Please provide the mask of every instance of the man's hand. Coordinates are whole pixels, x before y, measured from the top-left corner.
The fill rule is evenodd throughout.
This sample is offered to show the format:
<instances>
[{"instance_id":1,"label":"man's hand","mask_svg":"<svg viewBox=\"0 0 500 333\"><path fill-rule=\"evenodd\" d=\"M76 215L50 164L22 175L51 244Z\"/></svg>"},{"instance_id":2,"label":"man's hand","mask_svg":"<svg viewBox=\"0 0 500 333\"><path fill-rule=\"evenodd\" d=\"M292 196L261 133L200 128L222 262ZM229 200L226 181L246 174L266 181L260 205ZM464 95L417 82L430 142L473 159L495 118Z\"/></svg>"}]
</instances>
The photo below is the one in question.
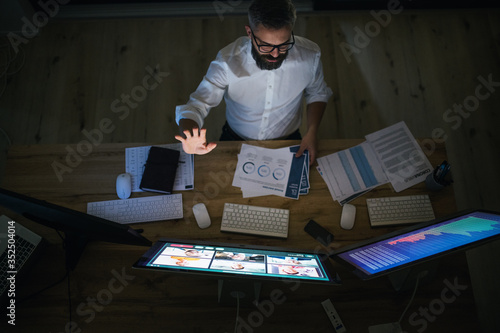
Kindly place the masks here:
<instances>
[{"instance_id":1,"label":"man's hand","mask_svg":"<svg viewBox=\"0 0 500 333\"><path fill-rule=\"evenodd\" d=\"M302 139L300 147L295 156L300 157L306 149L309 151L310 161L311 166L315 161L317 153L317 132L321 119L326 108L326 102L314 102L307 105L307 120L308 124L307 128L307 132Z\"/></svg>"},{"instance_id":2,"label":"man's hand","mask_svg":"<svg viewBox=\"0 0 500 333\"><path fill-rule=\"evenodd\" d=\"M192 131L188 130L183 131L185 138L179 135L177 135L174 137L182 143L183 149L186 153L191 154L196 154L201 155L206 154L210 152L217 146L216 143L206 143L206 129L199 130L198 128L193 128Z\"/></svg>"},{"instance_id":3,"label":"man's hand","mask_svg":"<svg viewBox=\"0 0 500 333\"><path fill-rule=\"evenodd\" d=\"M317 150L317 140L316 135L312 134L310 136L308 132L303 138L302 140L299 148L295 155L295 157L300 157L306 149L309 151L309 155L310 161L309 165L311 166L315 161Z\"/></svg>"}]
</instances>

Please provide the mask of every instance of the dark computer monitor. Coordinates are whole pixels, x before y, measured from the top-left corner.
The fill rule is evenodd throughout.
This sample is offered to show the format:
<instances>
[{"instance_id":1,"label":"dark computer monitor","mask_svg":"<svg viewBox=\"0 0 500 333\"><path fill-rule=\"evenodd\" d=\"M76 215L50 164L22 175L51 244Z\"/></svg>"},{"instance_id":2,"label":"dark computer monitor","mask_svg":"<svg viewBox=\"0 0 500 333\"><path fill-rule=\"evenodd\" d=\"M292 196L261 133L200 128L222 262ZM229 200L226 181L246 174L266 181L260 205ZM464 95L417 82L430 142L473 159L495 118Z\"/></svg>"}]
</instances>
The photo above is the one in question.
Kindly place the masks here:
<instances>
[{"instance_id":1,"label":"dark computer monitor","mask_svg":"<svg viewBox=\"0 0 500 333\"><path fill-rule=\"evenodd\" d=\"M219 279L219 303L230 303L231 297L235 297L234 293L246 294L249 302L257 300L261 281L281 281L285 280L308 283L314 283L336 285L341 283L334 271L327 255L313 251L274 247L251 245L241 245L202 241L169 239L164 238L155 243L132 267L136 268L161 271L166 273L199 274Z\"/></svg>"},{"instance_id":2,"label":"dark computer monitor","mask_svg":"<svg viewBox=\"0 0 500 333\"><path fill-rule=\"evenodd\" d=\"M9 209L33 221L65 233L66 262L69 269L74 269L88 241L102 241L122 244L150 246L152 243L137 231L128 226L53 204L4 189L0 188L0 205Z\"/></svg>"},{"instance_id":3,"label":"dark computer monitor","mask_svg":"<svg viewBox=\"0 0 500 333\"><path fill-rule=\"evenodd\" d=\"M332 255L332 259L346 265L354 274L363 279L370 279L396 273L402 270L408 269L431 262L448 254L469 249L493 240L500 239L500 213L486 210L467 210L442 218L419 224L337 250Z\"/></svg>"}]
</instances>

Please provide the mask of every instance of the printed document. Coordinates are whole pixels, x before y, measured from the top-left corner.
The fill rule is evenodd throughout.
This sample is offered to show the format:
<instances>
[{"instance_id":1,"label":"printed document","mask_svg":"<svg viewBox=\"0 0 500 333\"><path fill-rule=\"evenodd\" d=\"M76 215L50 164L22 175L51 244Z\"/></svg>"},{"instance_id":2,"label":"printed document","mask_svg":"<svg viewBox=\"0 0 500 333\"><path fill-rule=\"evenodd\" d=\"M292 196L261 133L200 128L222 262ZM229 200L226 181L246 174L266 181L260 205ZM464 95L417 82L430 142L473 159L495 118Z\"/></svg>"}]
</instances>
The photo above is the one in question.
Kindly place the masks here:
<instances>
[{"instance_id":1,"label":"printed document","mask_svg":"<svg viewBox=\"0 0 500 333\"><path fill-rule=\"evenodd\" d=\"M404 122L400 122L386 128L366 136L367 141L357 146L326 156L318 158L318 171L325 181L333 198L342 205L380 185L390 182L396 192L401 191L423 181L432 170L432 166Z\"/></svg>"},{"instance_id":2,"label":"printed document","mask_svg":"<svg viewBox=\"0 0 500 333\"><path fill-rule=\"evenodd\" d=\"M338 201L342 205L373 188L388 182L387 178L372 148L369 143L365 142L357 146L323 157L317 159L318 163L317 169L324 179L334 200Z\"/></svg>"},{"instance_id":3,"label":"printed document","mask_svg":"<svg viewBox=\"0 0 500 333\"><path fill-rule=\"evenodd\" d=\"M432 172L433 168L426 156L404 122L400 122L391 126L366 136L367 141L370 143L395 191L399 192L425 180L428 174Z\"/></svg>"},{"instance_id":4,"label":"printed document","mask_svg":"<svg viewBox=\"0 0 500 333\"><path fill-rule=\"evenodd\" d=\"M276 195L296 199L298 199L299 195L308 193L309 186L308 171L306 171L309 162L308 153L304 154L299 158L294 157L298 147L288 147L277 149L271 149L254 146L246 144L242 144L232 185L241 188L244 197L251 197L267 195Z\"/></svg>"}]
</instances>

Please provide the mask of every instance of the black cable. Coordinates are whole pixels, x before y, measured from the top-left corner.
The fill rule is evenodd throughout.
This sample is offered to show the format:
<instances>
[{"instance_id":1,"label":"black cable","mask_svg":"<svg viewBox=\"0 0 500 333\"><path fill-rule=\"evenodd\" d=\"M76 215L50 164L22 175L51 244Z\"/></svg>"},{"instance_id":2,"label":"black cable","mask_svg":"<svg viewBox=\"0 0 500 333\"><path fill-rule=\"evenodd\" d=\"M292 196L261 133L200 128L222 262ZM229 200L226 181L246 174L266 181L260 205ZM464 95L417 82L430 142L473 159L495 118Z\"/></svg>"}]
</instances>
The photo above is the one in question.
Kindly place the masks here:
<instances>
[{"instance_id":1,"label":"black cable","mask_svg":"<svg viewBox=\"0 0 500 333\"><path fill-rule=\"evenodd\" d=\"M72 322L72 309L71 292L71 288L70 271L69 267L66 267L66 272L64 276L60 279L52 284L20 300L19 303L22 303L29 299L30 299L42 293L47 290L52 288L61 283L66 279L67 279L67 290L68 298L69 318L69 322ZM55 230L59 236L63 241L63 250L65 250L65 240L64 238L58 230Z\"/></svg>"},{"instance_id":2,"label":"black cable","mask_svg":"<svg viewBox=\"0 0 500 333\"><path fill-rule=\"evenodd\" d=\"M69 323L72 323L72 306L71 297L70 280L70 270L68 267L67 272L67 286L69 309Z\"/></svg>"},{"instance_id":3,"label":"black cable","mask_svg":"<svg viewBox=\"0 0 500 333\"><path fill-rule=\"evenodd\" d=\"M237 327L239 315L240 307L240 293L238 292L236 292L237 305L236 318L234 332L236 333L237 331Z\"/></svg>"},{"instance_id":4,"label":"black cable","mask_svg":"<svg viewBox=\"0 0 500 333\"><path fill-rule=\"evenodd\" d=\"M19 303L25 302L25 301L38 295L47 290L52 288L61 283L67 278L68 278L68 284L69 282L69 270L67 269L65 274L63 277L52 284L46 287L45 287L38 291L20 300ZM63 241L63 248L64 246L64 239L62 235L60 234L58 230L56 230L56 231L59 236Z\"/></svg>"},{"instance_id":5,"label":"black cable","mask_svg":"<svg viewBox=\"0 0 500 333\"><path fill-rule=\"evenodd\" d=\"M25 301L38 295L45 291L54 287L64 281L69 274L69 272L67 272L61 279L46 287L20 300L19 303L25 302Z\"/></svg>"},{"instance_id":6,"label":"black cable","mask_svg":"<svg viewBox=\"0 0 500 333\"><path fill-rule=\"evenodd\" d=\"M425 274L422 273L422 272L417 275L415 286L411 297L405 309L401 315L398 321L399 325L401 323L403 318L413 301L418 288L420 278L422 278Z\"/></svg>"},{"instance_id":7,"label":"black cable","mask_svg":"<svg viewBox=\"0 0 500 333\"><path fill-rule=\"evenodd\" d=\"M70 278L70 274L71 268L70 270L69 265L66 265L67 287L68 300L69 320L70 324L72 321L72 306L71 297ZM56 229L54 229L62 240L62 246L65 253L66 254L67 254L66 247L66 240L60 232ZM66 264L68 261L66 256L65 260Z\"/></svg>"}]
</instances>

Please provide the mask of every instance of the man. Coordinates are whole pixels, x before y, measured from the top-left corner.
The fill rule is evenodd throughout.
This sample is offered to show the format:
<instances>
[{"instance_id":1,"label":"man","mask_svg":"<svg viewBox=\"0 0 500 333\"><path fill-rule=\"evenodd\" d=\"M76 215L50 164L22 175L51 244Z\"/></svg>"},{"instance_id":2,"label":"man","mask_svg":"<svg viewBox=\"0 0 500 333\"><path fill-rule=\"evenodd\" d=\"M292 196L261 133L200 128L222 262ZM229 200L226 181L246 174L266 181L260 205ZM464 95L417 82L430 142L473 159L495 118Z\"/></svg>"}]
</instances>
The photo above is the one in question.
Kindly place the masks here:
<instances>
[{"instance_id":1,"label":"man","mask_svg":"<svg viewBox=\"0 0 500 333\"><path fill-rule=\"evenodd\" d=\"M247 36L241 37L221 50L210 66L206 75L186 105L176 106L176 118L181 134L175 138L182 142L184 151L191 154L207 154L215 148L216 143L206 143L206 129L202 128L204 119L208 114L211 108L217 106L224 97L226 104L226 120L220 140L260 140L283 139L302 139L301 144L296 156L300 157L306 148L309 152L311 165L315 160L317 148L317 131L328 100L332 93L324 81L319 47L314 43L302 37L294 36L293 32L296 16L295 8L290 0L254 0L249 8L249 25L245 26ZM302 119L303 98L307 106L307 131L302 138L298 130Z\"/></svg>"}]
</instances>

